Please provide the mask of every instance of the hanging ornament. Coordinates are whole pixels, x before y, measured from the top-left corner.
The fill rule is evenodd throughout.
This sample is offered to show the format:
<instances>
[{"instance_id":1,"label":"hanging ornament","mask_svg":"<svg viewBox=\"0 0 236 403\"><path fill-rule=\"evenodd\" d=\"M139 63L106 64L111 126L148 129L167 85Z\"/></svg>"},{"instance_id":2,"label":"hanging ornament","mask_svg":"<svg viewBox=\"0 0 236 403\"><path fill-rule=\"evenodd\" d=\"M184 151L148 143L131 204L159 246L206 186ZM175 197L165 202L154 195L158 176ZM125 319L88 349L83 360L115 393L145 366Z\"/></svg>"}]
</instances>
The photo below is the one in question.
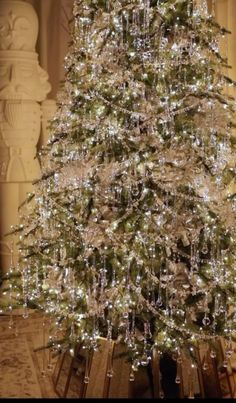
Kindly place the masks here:
<instances>
[{"instance_id":1,"label":"hanging ornament","mask_svg":"<svg viewBox=\"0 0 236 403\"><path fill-rule=\"evenodd\" d=\"M87 384L88 384L90 379L89 374L90 358L90 354L88 349L87 348L86 355L85 371L84 379L84 383Z\"/></svg>"},{"instance_id":2,"label":"hanging ornament","mask_svg":"<svg viewBox=\"0 0 236 403\"><path fill-rule=\"evenodd\" d=\"M208 9L207 0L194 0L195 2L195 7L194 7L196 11L200 13L201 17L206 18L208 17Z\"/></svg>"}]
</instances>

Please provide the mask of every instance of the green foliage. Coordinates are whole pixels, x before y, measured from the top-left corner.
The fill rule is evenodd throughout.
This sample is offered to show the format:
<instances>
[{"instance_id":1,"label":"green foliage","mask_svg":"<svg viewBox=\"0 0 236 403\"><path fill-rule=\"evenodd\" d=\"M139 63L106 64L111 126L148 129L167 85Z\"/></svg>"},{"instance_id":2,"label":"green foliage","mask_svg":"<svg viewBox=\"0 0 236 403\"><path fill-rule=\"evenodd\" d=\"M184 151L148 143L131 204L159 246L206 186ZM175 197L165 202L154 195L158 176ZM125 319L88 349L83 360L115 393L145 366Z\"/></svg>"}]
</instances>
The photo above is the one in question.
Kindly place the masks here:
<instances>
[{"instance_id":1,"label":"green foliage","mask_svg":"<svg viewBox=\"0 0 236 403\"><path fill-rule=\"evenodd\" d=\"M21 267L24 284L22 288L23 301L50 314L53 321L52 332L55 349L68 350L81 340L88 349L96 348L98 336L118 338L126 343L131 358L137 365L150 355L154 347L161 351L175 352L184 349L191 355L199 339L209 341L222 334L229 339L235 326L228 307L235 306L235 205L235 191L226 192L236 179L233 158L234 99L225 93L224 86L236 84L221 71L228 63L219 53L217 43L219 36L227 32L202 10L197 9L191 0L166 0L150 2L93 0L76 2L74 9L75 25L70 51L66 59L66 82L51 129L52 136L41 154L42 176L35 184L35 192L21 207L24 211L20 231Z\"/></svg>"}]
</instances>

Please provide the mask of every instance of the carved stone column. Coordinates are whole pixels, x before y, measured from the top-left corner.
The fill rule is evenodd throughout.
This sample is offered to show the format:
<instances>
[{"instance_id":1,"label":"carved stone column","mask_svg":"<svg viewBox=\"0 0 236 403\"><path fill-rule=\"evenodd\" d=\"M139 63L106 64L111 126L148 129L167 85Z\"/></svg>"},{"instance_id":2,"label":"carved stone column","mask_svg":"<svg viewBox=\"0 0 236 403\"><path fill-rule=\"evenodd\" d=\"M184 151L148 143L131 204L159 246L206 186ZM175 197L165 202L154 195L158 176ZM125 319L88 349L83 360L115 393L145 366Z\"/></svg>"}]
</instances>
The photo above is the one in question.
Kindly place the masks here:
<instances>
[{"instance_id":1,"label":"carved stone column","mask_svg":"<svg viewBox=\"0 0 236 403\"><path fill-rule=\"evenodd\" d=\"M8 232L12 225L18 224L18 207L32 189L31 182L40 176L40 166L36 154L36 149L40 135L42 122L42 113L41 102L45 101L47 95L51 89L46 72L40 67L35 49L38 33L38 19L34 8L28 3L18 0L0 0L0 7L0 242L1 271L7 272L10 262L9 251L5 243L9 240L4 238L4 234ZM44 115L43 126L45 132L46 123Z\"/></svg>"}]
</instances>

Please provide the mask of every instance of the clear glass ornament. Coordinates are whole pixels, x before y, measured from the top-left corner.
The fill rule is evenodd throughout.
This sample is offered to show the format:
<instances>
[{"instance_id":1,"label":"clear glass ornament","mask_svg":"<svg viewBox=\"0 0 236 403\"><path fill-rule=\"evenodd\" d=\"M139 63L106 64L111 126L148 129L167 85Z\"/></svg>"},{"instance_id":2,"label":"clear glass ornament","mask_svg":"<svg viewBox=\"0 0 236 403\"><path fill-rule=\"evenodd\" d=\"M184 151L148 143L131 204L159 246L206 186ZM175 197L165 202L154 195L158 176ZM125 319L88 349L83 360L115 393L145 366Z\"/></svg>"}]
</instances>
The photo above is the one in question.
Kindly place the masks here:
<instances>
[{"instance_id":1,"label":"clear glass ornament","mask_svg":"<svg viewBox=\"0 0 236 403\"><path fill-rule=\"evenodd\" d=\"M211 322L210 318L206 315L205 315L202 321L203 325L205 326L209 326Z\"/></svg>"},{"instance_id":2,"label":"clear glass ornament","mask_svg":"<svg viewBox=\"0 0 236 403\"><path fill-rule=\"evenodd\" d=\"M165 395L163 390L160 390L159 396L161 400L162 399L165 398Z\"/></svg>"},{"instance_id":3,"label":"clear glass ornament","mask_svg":"<svg viewBox=\"0 0 236 403\"><path fill-rule=\"evenodd\" d=\"M210 357L214 359L215 357L216 359L216 352L213 350L211 350L210 355Z\"/></svg>"},{"instance_id":4,"label":"clear glass ornament","mask_svg":"<svg viewBox=\"0 0 236 403\"><path fill-rule=\"evenodd\" d=\"M87 384L88 384L90 379L88 375L87 374L84 378L84 383Z\"/></svg>"},{"instance_id":5,"label":"clear glass ornament","mask_svg":"<svg viewBox=\"0 0 236 403\"><path fill-rule=\"evenodd\" d=\"M29 312L27 304L25 303L23 306L23 318L26 319L29 317Z\"/></svg>"},{"instance_id":6,"label":"clear glass ornament","mask_svg":"<svg viewBox=\"0 0 236 403\"><path fill-rule=\"evenodd\" d=\"M228 358L225 358L222 365L223 365L224 368L227 368L228 366Z\"/></svg>"},{"instance_id":7,"label":"clear glass ornament","mask_svg":"<svg viewBox=\"0 0 236 403\"><path fill-rule=\"evenodd\" d=\"M205 361L203 365L203 370L206 371L209 367L207 363Z\"/></svg>"},{"instance_id":8,"label":"clear glass ornament","mask_svg":"<svg viewBox=\"0 0 236 403\"><path fill-rule=\"evenodd\" d=\"M87 384L88 384L90 379L89 375L89 371L90 357L89 351L87 351L86 356L85 370L84 383Z\"/></svg>"},{"instance_id":9,"label":"clear glass ornament","mask_svg":"<svg viewBox=\"0 0 236 403\"><path fill-rule=\"evenodd\" d=\"M131 382L134 382L135 380L135 375L132 369L131 370L129 377L129 381Z\"/></svg>"},{"instance_id":10,"label":"clear glass ornament","mask_svg":"<svg viewBox=\"0 0 236 403\"><path fill-rule=\"evenodd\" d=\"M114 374L114 373L113 369L109 369L107 372L107 377L112 378Z\"/></svg>"},{"instance_id":11,"label":"clear glass ornament","mask_svg":"<svg viewBox=\"0 0 236 403\"><path fill-rule=\"evenodd\" d=\"M163 303L162 299L160 296L156 301L156 305L157 307L161 307Z\"/></svg>"},{"instance_id":12,"label":"clear glass ornament","mask_svg":"<svg viewBox=\"0 0 236 403\"><path fill-rule=\"evenodd\" d=\"M180 376L178 374L175 379L175 383L178 384L182 383L181 382Z\"/></svg>"},{"instance_id":13,"label":"clear glass ornament","mask_svg":"<svg viewBox=\"0 0 236 403\"><path fill-rule=\"evenodd\" d=\"M205 241L202 249L202 253L204 254L207 254L208 252L208 245Z\"/></svg>"},{"instance_id":14,"label":"clear glass ornament","mask_svg":"<svg viewBox=\"0 0 236 403\"><path fill-rule=\"evenodd\" d=\"M139 367L139 363L138 359L135 359L133 362L132 366L132 370L135 372L137 372Z\"/></svg>"},{"instance_id":15,"label":"clear glass ornament","mask_svg":"<svg viewBox=\"0 0 236 403\"><path fill-rule=\"evenodd\" d=\"M148 356L145 352L141 358L141 361L140 362L142 366L146 366L150 363L149 362Z\"/></svg>"}]
</instances>

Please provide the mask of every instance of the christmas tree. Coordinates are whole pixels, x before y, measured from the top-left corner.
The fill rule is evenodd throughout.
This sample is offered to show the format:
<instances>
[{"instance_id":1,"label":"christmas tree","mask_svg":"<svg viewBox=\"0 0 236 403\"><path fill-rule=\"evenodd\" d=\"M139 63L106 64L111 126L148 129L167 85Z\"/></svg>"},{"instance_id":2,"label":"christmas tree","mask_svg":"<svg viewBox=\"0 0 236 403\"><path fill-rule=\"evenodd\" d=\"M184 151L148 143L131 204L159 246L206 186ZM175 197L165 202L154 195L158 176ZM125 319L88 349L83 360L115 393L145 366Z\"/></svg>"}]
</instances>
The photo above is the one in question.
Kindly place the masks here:
<instances>
[{"instance_id":1,"label":"christmas tree","mask_svg":"<svg viewBox=\"0 0 236 403\"><path fill-rule=\"evenodd\" d=\"M177 354L183 349L191 352L198 342L213 342L217 336L224 336L228 343L228 357L236 321L235 308L236 243L235 224L234 145L233 128L234 99L228 95L227 88L235 84L223 73L228 63L220 54L218 46L220 36L227 33L208 12L205 0L76 0L74 6L74 26L70 50L66 58L66 78L64 90L58 100L58 112L52 124L50 141L41 152L42 176L35 184L35 189L21 209L22 224L13 231L20 231L20 270L22 278L21 296L26 312L29 307L35 307L47 313L52 319L51 344L58 350L72 350L81 340L87 349L96 349L101 336L125 342L135 370L140 365L147 365L154 347L161 352L170 351Z\"/></svg>"}]
</instances>

